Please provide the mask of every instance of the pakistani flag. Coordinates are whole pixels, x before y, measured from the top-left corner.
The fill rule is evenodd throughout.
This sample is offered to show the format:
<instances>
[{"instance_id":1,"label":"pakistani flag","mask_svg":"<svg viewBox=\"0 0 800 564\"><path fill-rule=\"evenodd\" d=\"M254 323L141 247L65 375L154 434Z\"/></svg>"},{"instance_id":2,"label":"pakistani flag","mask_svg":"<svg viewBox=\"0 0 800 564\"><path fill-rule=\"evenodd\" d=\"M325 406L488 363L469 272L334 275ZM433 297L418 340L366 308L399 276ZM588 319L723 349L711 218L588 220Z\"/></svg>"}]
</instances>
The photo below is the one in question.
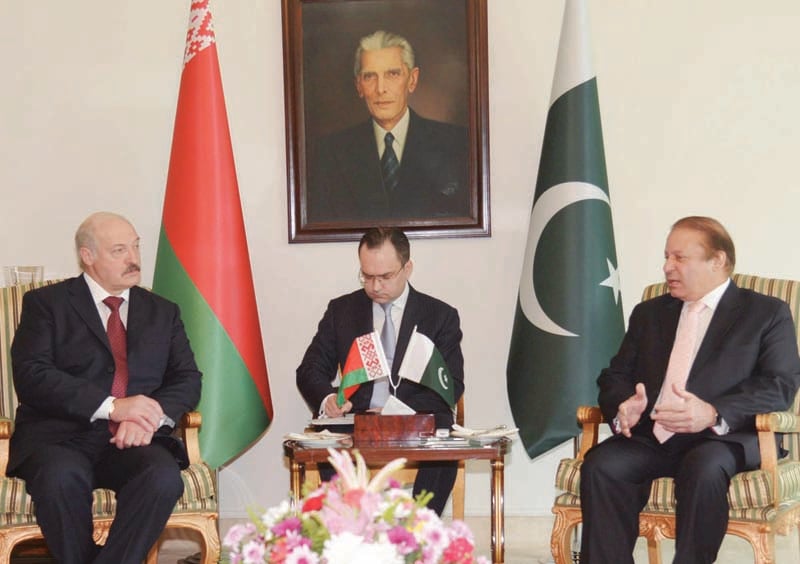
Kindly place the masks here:
<instances>
[{"instance_id":1,"label":"pakistani flag","mask_svg":"<svg viewBox=\"0 0 800 564\"><path fill-rule=\"evenodd\" d=\"M243 451L263 433L273 418L273 413L264 352L219 67L212 19L207 0L194 0L191 7L162 218L153 285L154 291L179 304L198 366L203 373L202 394L198 409L201 413L200 448L204 460L213 468L219 467Z\"/></svg>"},{"instance_id":2,"label":"pakistani flag","mask_svg":"<svg viewBox=\"0 0 800 564\"><path fill-rule=\"evenodd\" d=\"M533 458L577 435L576 408L583 404L597 404L596 378L615 353L622 339L624 328L596 80L591 64L587 17L584 0L567 0L551 97L551 104L547 118L507 366L507 387L510 405L520 436L529 456Z\"/></svg>"},{"instance_id":3,"label":"pakistani flag","mask_svg":"<svg viewBox=\"0 0 800 564\"><path fill-rule=\"evenodd\" d=\"M441 396L450 407L454 407L456 402L452 380L443 356L431 340L425 335L416 331L415 326L398 373L400 377L416 382L433 390Z\"/></svg>"},{"instance_id":4,"label":"pakistani flag","mask_svg":"<svg viewBox=\"0 0 800 564\"><path fill-rule=\"evenodd\" d=\"M351 397L361 383L390 376L391 372L377 331L372 332L358 337L354 340L348 353L342 373L342 380L338 390L337 403L340 407Z\"/></svg>"}]
</instances>

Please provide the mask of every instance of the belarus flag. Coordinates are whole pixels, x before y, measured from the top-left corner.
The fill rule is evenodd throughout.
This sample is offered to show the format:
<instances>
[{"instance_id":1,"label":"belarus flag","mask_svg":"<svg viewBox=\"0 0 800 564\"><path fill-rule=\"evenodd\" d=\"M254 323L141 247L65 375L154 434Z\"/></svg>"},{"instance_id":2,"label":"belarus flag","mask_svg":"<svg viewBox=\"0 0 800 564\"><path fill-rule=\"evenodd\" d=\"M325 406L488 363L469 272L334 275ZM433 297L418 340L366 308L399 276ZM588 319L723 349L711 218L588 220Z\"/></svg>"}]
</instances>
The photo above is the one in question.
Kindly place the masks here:
<instances>
[{"instance_id":1,"label":"belarus flag","mask_svg":"<svg viewBox=\"0 0 800 564\"><path fill-rule=\"evenodd\" d=\"M342 381L339 387L337 398L338 405L342 406L355 392L361 383L390 376L391 372L377 332L373 332L356 338L352 344L342 372Z\"/></svg>"},{"instance_id":2,"label":"belarus flag","mask_svg":"<svg viewBox=\"0 0 800 564\"><path fill-rule=\"evenodd\" d=\"M399 371L400 377L419 383L435 391L447 402L450 407L454 407L456 403L453 384L445 360L432 341L426 336L416 331L416 326L411 337Z\"/></svg>"}]
</instances>

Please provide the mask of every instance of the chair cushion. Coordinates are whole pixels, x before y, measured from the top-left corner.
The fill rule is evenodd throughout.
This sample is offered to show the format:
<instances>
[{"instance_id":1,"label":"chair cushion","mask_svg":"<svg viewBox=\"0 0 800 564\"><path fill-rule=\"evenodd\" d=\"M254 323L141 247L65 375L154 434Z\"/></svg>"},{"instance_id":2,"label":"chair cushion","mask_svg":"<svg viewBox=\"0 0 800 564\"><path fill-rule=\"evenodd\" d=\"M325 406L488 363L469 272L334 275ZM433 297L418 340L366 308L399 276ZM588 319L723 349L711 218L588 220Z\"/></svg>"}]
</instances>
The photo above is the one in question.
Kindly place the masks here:
<instances>
[{"instance_id":1,"label":"chair cushion","mask_svg":"<svg viewBox=\"0 0 800 564\"><path fill-rule=\"evenodd\" d=\"M200 511L216 511L217 504L212 473L208 466L202 462L190 466L180 473L184 484L184 493L177 503L173 513L182 513ZM24 481L17 478L2 477L0 481L0 526L8 526L28 524L35 524L33 504L26 490ZM96 489L93 493L93 517L113 517L116 507L116 499L113 491L105 489Z\"/></svg>"},{"instance_id":2,"label":"chair cushion","mask_svg":"<svg viewBox=\"0 0 800 564\"><path fill-rule=\"evenodd\" d=\"M768 513L774 502L771 492L769 475L760 469L737 474L732 480L728 493L728 500L731 510L731 518L735 512L738 518L755 519L757 515ZM789 460L781 460L778 465L780 499L800 501L800 462ZM645 510L659 512L673 512L675 507L674 482L670 477L654 480ZM580 469L582 461L575 459L564 459L560 462L556 475L555 485L558 489L577 497L579 504L580 486Z\"/></svg>"}]
</instances>

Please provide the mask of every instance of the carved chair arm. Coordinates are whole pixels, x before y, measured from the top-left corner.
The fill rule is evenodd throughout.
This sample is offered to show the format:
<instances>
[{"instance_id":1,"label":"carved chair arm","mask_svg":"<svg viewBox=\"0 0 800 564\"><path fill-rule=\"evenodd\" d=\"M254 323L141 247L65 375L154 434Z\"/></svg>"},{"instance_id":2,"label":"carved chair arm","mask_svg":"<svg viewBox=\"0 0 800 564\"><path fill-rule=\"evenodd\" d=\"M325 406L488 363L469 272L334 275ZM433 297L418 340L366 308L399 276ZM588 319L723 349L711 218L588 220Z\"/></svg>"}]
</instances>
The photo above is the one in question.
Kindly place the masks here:
<instances>
[{"instance_id":1,"label":"carved chair arm","mask_svg":"<svg viewBox=\"0 0 800 564\"><path fill-rule=\"evenodd\" d=\"M186 448L190 464L193 464L201 462L199 443L199 429L201 425L202 419L200 412L193 411L185 413L182 418L176 431L183 440Z\"/></svg>"},{"instance_id":2,"label":"carved chair arm","mask_svg":"<svg viewBox=\"0 0 800 564\"><path fill-rule=\"evenodd\" d=\"M756 428L758 435L759 447L761 459L761 470L769 472L773 498L777 507L779 499L778 456L775 433L800 433L800 419L796 414L789 412L772 412L756 415Z\"/></svg>"},{"instance_id":3,"label":"carved chair arm","mask_svg":"<svg viewBox=\"0 0 800 564\"><path fill-rule=\"evenodd\" d=\"M4 417L0 417L0 472L2 472L1 476L5 476L9 457L9 452L10 440L13 430L14 425L12 420Z\"/></svg>"},{"instance_id":4,"label":"carved chair arm","mask_svg":"<svg viewBox=\"0 0 800 564\"><path fill-rule=\"evenodd\" d=\"M599 433L599 426L604 420L602 413L599 407L595 406L579 406L577 410L577 419L582 427L582 432L580 448L577 458L582 461L584 456L589 449L597 444Z\"/></svg>"}]
</instances>

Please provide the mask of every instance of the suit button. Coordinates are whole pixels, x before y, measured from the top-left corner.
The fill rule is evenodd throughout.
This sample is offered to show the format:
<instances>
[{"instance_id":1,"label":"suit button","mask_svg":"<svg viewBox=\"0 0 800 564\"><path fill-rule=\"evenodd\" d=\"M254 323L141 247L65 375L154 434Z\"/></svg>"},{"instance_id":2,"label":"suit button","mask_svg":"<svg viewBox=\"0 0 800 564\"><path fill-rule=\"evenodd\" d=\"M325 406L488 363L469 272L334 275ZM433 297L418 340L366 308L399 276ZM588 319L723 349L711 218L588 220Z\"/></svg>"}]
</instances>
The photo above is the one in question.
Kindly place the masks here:
<instances>
[{"instance_id":1,"label":"suit button","mask_svg":"<svg viewBox=\"0 0 800 564\"><path fill-rule=\"evenodd\" d=\"M110 373L114 373L115 369L114 366L110 366L107 368L107 372Z\"/></svg>"}]
</instances>

